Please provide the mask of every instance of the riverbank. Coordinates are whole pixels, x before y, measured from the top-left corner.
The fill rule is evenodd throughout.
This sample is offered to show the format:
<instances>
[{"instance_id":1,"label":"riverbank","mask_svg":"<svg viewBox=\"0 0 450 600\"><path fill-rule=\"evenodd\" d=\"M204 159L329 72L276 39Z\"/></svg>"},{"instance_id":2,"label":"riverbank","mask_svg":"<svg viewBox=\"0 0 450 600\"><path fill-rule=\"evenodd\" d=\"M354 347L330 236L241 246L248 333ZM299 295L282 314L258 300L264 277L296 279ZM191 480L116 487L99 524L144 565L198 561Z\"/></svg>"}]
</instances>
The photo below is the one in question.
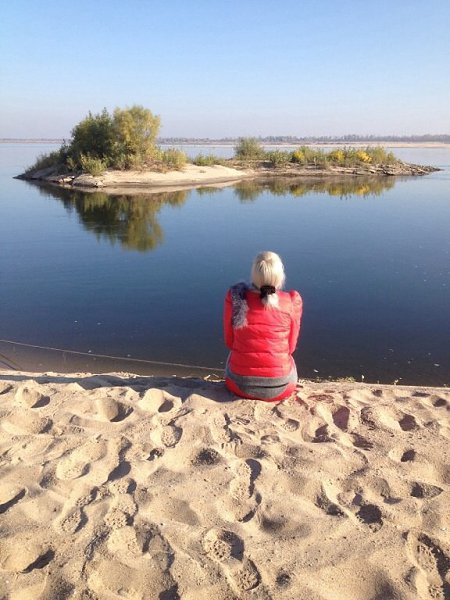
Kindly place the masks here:
<instances>
[{"instance_id":1,"label":"riverbank","mask_svg":"<svg viewBox=\"0 0 450 600\"><path fill-rule=\"evenodd\" d=\"M164 190L186 189L205 186L218 187L225 185L231 185L240 181L252 179L283 178L323 178L357 176L385 177L400 176L421 176L440 170L434 167L410 164L401 162L387 165L361 165L357 167L328 166L324 167L309 165L288 164L281 167L274 167L264 162L253 167L216 165L210 166L185 165L182 169L162 172L148 170L132 171L107 170L102 175L94 176L87 174L56 174L52 167L20 175L18 178L30 181L44 182L65 187L71 187L82 190L100 189L111 192L134 188L142 191L151 189Z\"/></svg>"},{"instance_id":2,"label":"riverbank","mask_svg":"<svg viewBox=\"0 0 450 600\"><path fill-rule=\"evenodd\" d=\"M3 370L0 374L0 509L2 519L0 596L12 598L181 598L185 599L278 598L358 600L362 598L444 599L448 596L450 455L450 389L300 381L294 398L277 405L238 399L227 392L221 382L194 378L137 376L129 373L93 374L33 373Z\"/></svg>"}]
</instances>

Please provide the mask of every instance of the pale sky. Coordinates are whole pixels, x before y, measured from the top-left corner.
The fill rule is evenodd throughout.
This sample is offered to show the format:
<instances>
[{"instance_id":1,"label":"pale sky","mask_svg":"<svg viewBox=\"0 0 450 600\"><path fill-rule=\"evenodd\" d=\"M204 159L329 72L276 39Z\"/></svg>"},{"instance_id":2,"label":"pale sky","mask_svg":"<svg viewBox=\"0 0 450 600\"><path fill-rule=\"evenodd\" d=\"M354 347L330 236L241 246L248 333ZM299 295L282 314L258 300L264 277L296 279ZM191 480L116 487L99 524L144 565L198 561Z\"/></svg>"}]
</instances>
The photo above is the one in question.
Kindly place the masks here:
<instances>
[{"instance_id":1,"label":"pale sky","mask_svg":"<svg viewBox=\"0 0 450 600\"><path fill-rule=\"evenodd\" d=\"M70 137L71 128L89 113L140 104L162 117L161 136L220 137L229 136L383 134L403 135L450 132L450 0L380 0L369 2L362 0L99 0L16 0L0 4L0 137Z\"/></svg>"}]
</instances>

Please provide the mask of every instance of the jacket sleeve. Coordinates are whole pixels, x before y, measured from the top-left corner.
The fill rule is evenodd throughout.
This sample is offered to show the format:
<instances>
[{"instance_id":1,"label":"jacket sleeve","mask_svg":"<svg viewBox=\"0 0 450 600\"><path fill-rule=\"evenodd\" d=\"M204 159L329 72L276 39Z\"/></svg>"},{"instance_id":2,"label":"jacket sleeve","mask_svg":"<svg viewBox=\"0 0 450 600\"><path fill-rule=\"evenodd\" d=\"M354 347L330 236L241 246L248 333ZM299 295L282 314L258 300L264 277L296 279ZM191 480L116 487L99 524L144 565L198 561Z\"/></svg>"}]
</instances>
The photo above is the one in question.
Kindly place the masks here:
<instances>
[{"instance_id":1,"label":"jacket sleeve","mask_svg":"<svg viewBox=\"0 0 450 600\"><path fill-rule=\"evenodd\" d=\"M291 323L289 339L289 351L291 355L295 351L300 331L300 325L302 316L303 308L303 302L301 297L299 293L295 290L290 292L292 304L292 308Z\"/></svg>"},{"instance_id":2,"label":"jacket sleeve","mask_svg":"<svg viewBox=\"0 0 450 600\"><path fill-rule=\"evenodd\" d=\"M223 328L225 345L231 350L232 349L234 336L232 324L232 308L231 291L229 290L225 298L223 316Z\"/></svg>"}]
</instances>

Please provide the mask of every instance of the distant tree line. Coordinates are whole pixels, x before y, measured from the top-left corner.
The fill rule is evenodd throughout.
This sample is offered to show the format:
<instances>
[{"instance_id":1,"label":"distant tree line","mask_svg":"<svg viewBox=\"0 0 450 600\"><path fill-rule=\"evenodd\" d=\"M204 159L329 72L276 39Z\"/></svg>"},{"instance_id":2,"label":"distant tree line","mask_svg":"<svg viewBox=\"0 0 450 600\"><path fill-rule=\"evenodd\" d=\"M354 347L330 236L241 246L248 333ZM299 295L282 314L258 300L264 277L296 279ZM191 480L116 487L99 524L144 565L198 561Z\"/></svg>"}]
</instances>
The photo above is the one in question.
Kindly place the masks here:
<instances>
[{"instance_id":1,"label":"distant tree line","mask_svg":"<svg viewBox=\"0 0 450 600\"><path fill-rule=\"evenodd\" d=\"M429 142L450 143L450 134L432 134L403 136L393 135L363 135L350 134L341 136L264 136L254 137L262 144L269 145L283 143L292 145L301 144L311 144L318 143L322 144L351 143L370 143L393 142L425 143ZM158 139L159 144L210 144L217 143L236 144L240 138L233 137L211 138L168 137L167 137Z\"/></svg>"},{"instance_id":2,"label":"distant tree line","mask_svg":"<svg viewBox=\"0 0 450 600\"><path fill-rule=\"evenodd\" d=\"M293 145L305 143L306 144L321 143L325 144L350 143L379 143L386 142L425 143L429 142L442 143L450 143L450 134L432 134L403 136L391 135L363 135L350 134L341 136L260 136L256 138L260 143L268 145L273 144L284 143ZM166 145L175 144L212 144L217 143L236 144L240 138L236 137L209 138L205 137L200 138L188 137L161 137L157 139L157 143ZM19 143L30 142L62 143L66 141L61 138L0 138L0 143Z\"/></svg>"}]
</instances>

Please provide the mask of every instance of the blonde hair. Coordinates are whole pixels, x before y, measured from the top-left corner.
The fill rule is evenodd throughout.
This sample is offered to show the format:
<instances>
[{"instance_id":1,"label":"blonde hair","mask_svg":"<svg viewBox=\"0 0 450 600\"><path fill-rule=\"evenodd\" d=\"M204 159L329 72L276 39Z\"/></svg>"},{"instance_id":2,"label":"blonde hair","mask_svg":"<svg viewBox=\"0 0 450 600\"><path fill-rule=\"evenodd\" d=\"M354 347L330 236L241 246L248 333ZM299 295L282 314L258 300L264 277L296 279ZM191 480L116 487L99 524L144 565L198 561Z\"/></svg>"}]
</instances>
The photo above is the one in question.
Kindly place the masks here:
<instances>
[{"instance_id":1,"label":"blonde hair","mask_svg":"<svg viewBox=\"0 0 450 600\"><path fill-rule=\"evenodd\" d=\"M277 291L283 287L285 280L284 266L278 254L270 251L265 251L258 254L254 259L251 271L251 280L254 286L258 289L264 286L273 286ZM273 308L278 307L278 295L276 293L267 295L261 300L266 308Z\"/></svg>"}]
</instances>

